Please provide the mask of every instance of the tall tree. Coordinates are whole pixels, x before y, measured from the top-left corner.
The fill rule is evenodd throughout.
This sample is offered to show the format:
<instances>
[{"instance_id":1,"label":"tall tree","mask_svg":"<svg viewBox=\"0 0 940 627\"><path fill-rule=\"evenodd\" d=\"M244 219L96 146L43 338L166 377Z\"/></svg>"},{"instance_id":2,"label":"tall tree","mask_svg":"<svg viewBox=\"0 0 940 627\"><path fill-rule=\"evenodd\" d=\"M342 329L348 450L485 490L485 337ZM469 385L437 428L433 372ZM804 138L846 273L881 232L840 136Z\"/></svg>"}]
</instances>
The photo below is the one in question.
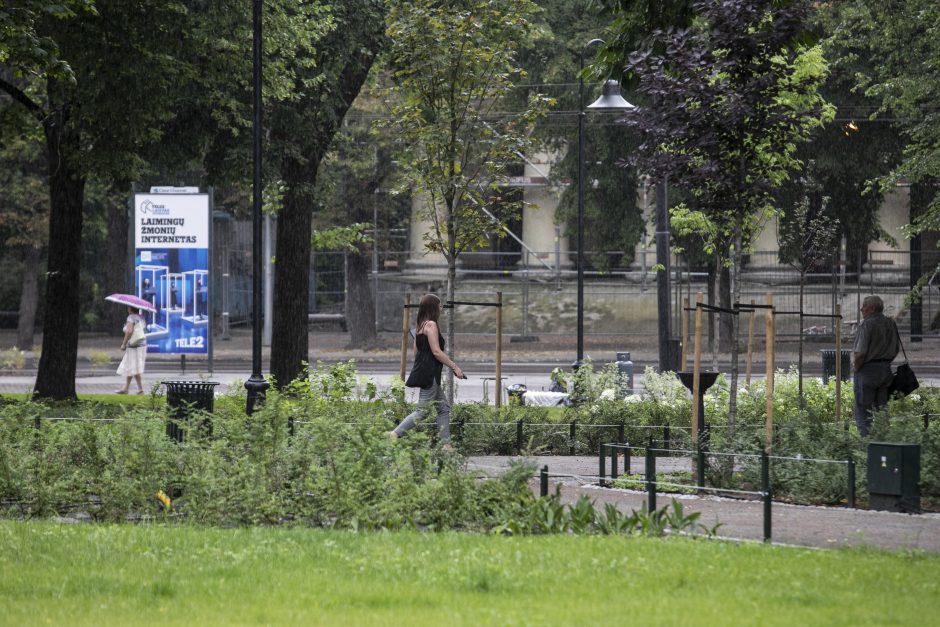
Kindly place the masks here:
<instances>
[{"instance_id":1,"label":"tall tree","mask_svg":"<svg viewBox=\"0 0 940 627\"><path fill-rule=\"evenodd\" d=\"M772 190L800 165L793 154L797 145L831 113L817 92L827 72L819 47L809 47L806 29L809 5L801 0L791 0L769 3L759 0L705 0L694 5L702 21L689 29L657 32L654 45L629 57L628 70L636 75L640 89L652 105L641 108L631 119L644 138L639 155L651 172L678 182L694 196L696 216L711 226L713 249L729 262L730 301L737 302L741 293L738 278L743 253L773 207ZM734 427L737 384L737 341L731 343L732 361L729 429ZM732 302L721 303L729 309Z\"/></svg>"},{"instance_id":2,"label":"tall tree","mask_svg":"<svg viewBox=\"0 0 940 627\"><path fill-rule=\"evenodd\" d=\"M834 49L840 51L839 62L855 68L854 77L858 90L877 103L878 109L870 116L873 121L891 121L903 134L906 140L901 161L880 181L882 190L890 189L900 178L906 178L915 187L923 186L926 197L923 208L914 218L910 234L940 230L940 186L935 185L940 173L940 120L935 112L936 103L940 97L940 40L937 36L937 26L940 22L940 5L932 0L900 0L889 2L870 0L849 0L828 6L838 27L834 29L830 42ZM929 276L938 268L924 268Z\"/></svg>"},{"instance_id":3,"label":"tall tree","mask_svg":"<svg viewBox=\"0 0 940 627\"><path fill-rule=\"evenodd\" d=\"M827 212L830 198L823 195L821 185L812 178L812 168L803 181L805 190L804 196L783 215L778 233L779 249L781 260L792 266L799 274L799 305L800 319L798 356L799 388L799 397L802 403L803 395L803 358L804 354L803 329L804 294L807 274L817 269L824 261L831 261L833 248L838 239L839 223ZM840 320L833 323L840 324Z\"/></svg>"},{"instance_id":4,"label":"tall tree","mask_svg":"<svg viewBox=\"0 0 940 627\"><path fill-rule=\"evenodd\" d=\"M78 340L81 243L85 182L90 172L123 173L141 166L140 146L159 135L160 124L170 116L171 106L182 68L173 55L182 40L178 27L184 6L155 0L130 3L117 0L75 0L58 3L25 0L2 15L12 27L0 28L0 59L5 63L0 78L0 88L29 113L35 125L41 128L45 139L50 198L49 241L57 242L49 251L47 267L43 345L34 392L37 397L64 399L75 397L74 381Z\"/></svg>"},{"instance_id":5,"label":"tall tree","mask_svg":"<svg viewBox=\"0 0 940 627\"><path fill-rule=\"evenodd\" d=\"M940 229L940 122L936 113L936 104L940 96L940 42L937 37L937 25L940 21L940 5L930 0L899 0L888 2L869 0L849 0L832 4L830 11L837 26L830 40L833 48L842 52L838 62L855 66L866 64L852 75L857 91L877 102L877 111L870 116L872 125L858 125L861 131L867 130L866 126L883 126L886 121L900 131L905 142L901 161L886 175L877 180L879 191L887 191L903 179L910 183L911 225L903 234L912 239L911 280L912 289L906 305L919 301L920 292L940 269L940 255L923 253L922 248L926 234L940 247L936 234ZM911 331L915 334L921 330L920 307L913 311ZM868 133L858 132L860 142Z\"/></svg>"},{"instance_id":6,"label":"tall tree","mask_svg":"<svg viewBox=\"0 0 940 627\"><path fill-rule=\"evenodd\" d=\"M446 300L454 301L457 261L462 252L483 246L490 231L501 232L507 218L519 211L518 202L502 197L501 182L511 164L516 163L529 146L532 125L549 104L540 94L532 94L522 108L506 113L505 101L521 71L517 65L517 53L530 39L533 29L531 19L538 7L529 0L457 0L443 4L437 0L389 1L388 32L391 41L390 58L394 79L393 123L407 151L402 163L403 173L423 203L421 214L432 225L426 237L426 249L442 254L448 263ZM454 352L454 315L447 318L448 350ZM449 377L449 396L453 394L452 373Z\"/></svg>"},{"instance_id":7,"label":"tall tree","mask_svg":"<svg viewBox=\"0 0 940 627\"><path fill-rule=\"evenodd\" d=\"M797 153L799 160L813 163L812 179L830 199L828 213L841 224L841 233L846 239L847 262L851 266L866 258L869 242L879 239L892 239L880 227L878 216L884 196L883 189L870 183L888 175L900 162L904 141L898 127L888 119L868 119L879 107L878 100L857 89L857 76L869 76L878 62L864 38L846 37L842 25L843 11L850 10L852 3L821 3L813 14L814 28L823 38L824 53L829 62L830 72L820 93L837 107L834 120L815 130L810 141L799 146ZM777 195L780 207L791 207L800 203L805 194L804 177L795 177L781 186Z\"/></svg>"},{"instance_id":8,"label":"tall tree","mask_svg":"<svg viewBox=\"0 0 940 627\"><path fill-rule=\"evenodd\" d=\"M312 54L307 50L300 50L291 58L286 56L294 78L289 98L270 107L266 114L265 126L271 130L267 157L284 185L284 194L277 225L273 330L270 371L277 385L286 385L301 375L308 358L308 327L312 215L316 205L315 190L321 161L327 153L343 118L366 80L376 56L385 44L385 7L382 0L352 0L333 4L329 15L334 28L317 42Z\"/></svg>"}]
</instances>

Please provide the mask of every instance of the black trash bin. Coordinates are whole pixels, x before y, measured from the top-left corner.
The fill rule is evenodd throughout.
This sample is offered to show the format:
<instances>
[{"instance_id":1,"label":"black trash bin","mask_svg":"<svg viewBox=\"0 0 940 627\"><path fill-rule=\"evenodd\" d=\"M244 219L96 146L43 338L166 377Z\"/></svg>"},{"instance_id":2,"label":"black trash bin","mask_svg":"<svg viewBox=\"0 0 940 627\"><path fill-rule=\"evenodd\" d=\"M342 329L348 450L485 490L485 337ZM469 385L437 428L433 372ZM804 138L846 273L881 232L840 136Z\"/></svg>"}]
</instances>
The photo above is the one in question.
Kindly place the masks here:
<instances>
[{"instance_id":1,"label":"black trash bin","mask_svg":"<svg viewBox=\"0 0 940 627\"><path fill-rule=\"evenodd\" d=\"M527 387L523 384L512 384L506 388L508 399L510 405L523 405L523 395L527 392Z\"/></svg>"},{"instance_id":2,"label":"black trash bin","mask_svg":"<svg viewBox=\"0 0 940 627\"><path fill-rule=\"evenodd\" d=\"M820 351L822 358L823 371L822 378L823 383L828 383L829 379L835 376L836 365L835 358L835 349L821 349ZM846 349L841 349L841 377L843 381L849 381L851 374L851 362L852 350Z\"/></svg>"},{"instance_id":3,"label":"black trash bin","mask_svg":"<svg viewBox=\"0 0 940 627\"><path fill-rule=\"evenodd\" d=\"M163 381L162 384L166 387L167 393L166 402L168 409L167 427L166 428L168 437L178 442L184 442L184 429L181 424L189 420L194 411L210 413L214 410L214 388L220 383L208 381ZM207 435L211 434L211 420L207 417L202 423Z\"/></svg>"}]
</instances>

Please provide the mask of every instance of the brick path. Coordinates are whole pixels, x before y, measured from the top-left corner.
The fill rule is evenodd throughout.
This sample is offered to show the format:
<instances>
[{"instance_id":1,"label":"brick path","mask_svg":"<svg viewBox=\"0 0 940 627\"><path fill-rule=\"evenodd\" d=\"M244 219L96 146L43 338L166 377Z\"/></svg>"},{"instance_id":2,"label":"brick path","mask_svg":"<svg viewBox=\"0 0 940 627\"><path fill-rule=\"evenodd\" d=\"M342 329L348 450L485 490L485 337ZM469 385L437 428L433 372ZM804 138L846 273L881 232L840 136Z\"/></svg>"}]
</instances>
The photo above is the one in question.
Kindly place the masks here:
<instances>
[{"instance_id":1,"label":"brick path","mask_svg":"<svg viewBox=\"0 0 940 627\"><path fill-rule=\"evenodd\" d=\"M774 502L772 508L772 542L822 548L850 546L868 546L895 550L914 549L940 553L940 512L915 515L838 507L804 506ZM546 464L550 469L549 491L554 492L556 484L561 486L562 502L572 503L585 494L599 507L611 502L624 512L643 507L647 494L641 491L603 488L593 485L598 472L598 458L585 456L565 457L533 457L539 469ZM657 507L667 505L673 497L681 500L686 513L701 512L700 522L710 527L720 522L719 535L728 539L763 540L763 507L762 502L707 496L657 494ZM493 474L505 469L514 457L469 457L468 468L482 475ZM690 470L690 461L674 458L658 458L656 470L667 472L678 469ZM632 461L633 472L642 471L643 458L635 457ZM532 484L538 490L537 478Z\"/></svg>"}]
</instances>

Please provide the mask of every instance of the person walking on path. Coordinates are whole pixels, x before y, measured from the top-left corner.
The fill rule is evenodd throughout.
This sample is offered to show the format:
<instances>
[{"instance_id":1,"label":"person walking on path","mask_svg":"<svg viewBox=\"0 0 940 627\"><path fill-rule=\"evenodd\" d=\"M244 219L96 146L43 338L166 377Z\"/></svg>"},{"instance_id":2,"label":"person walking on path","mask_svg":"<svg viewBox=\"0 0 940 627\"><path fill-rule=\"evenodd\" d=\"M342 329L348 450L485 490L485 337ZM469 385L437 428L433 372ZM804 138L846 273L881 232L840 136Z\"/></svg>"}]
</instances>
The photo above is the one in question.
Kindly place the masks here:
<instances>
[{"instance_id":1,"label":"person walking on path","mask_svg":"<svg viewBox=\"0 0 940 627\"><path fill-rule=\"evenodd\" d=\"M410 414L392 431L388 434L391 439L396 439L415 426L416 422L425 418L433 405L437 408L437 426L440 439L445 450L450 450L450 406L446 400L441 387L441 375L443 366L447 365L460 380L466 378L460 367L444 353L445 341L440 334L438 322L442 308L441 299L432 293L421 297L418 308L416 331L413 347L415 352L413 368L406 382L406 386L420 388L417 410Z\"/></svg>"},{"instance_id":2,"label":"person walking on path","mask_svg":"<svg viewBox=\"0 0 940 627\"><path fill-rule=\"evenodd\" d=\"M119 394L128 394L132 379L136 380L139 394L143 394L142 376L145 369L147 346L144 330L146 323L139 310L128 306L128 315L124 328L124 334L121 348L125 351L124 356L117 370L117 374L125 376L126 380L124 388L116 392Z\"/></svg>"},{"instance_id":3,"label":"person walking on path","mask_svg":"<svg viewBox=\"0 0 940 627\"><path fill-rule=\"evenodd\" d=\"M863 319L856 332L853 354L854 390L854 416L859 433L863 438L868 436L872 422L872 412L884 407L888 400L888 390L893 378L891 363L899 351L899 335L895 321L883 315L884 303L880 297L872 295L865 298L862 303L861 312Z\"/></svg>"}]
</instances>

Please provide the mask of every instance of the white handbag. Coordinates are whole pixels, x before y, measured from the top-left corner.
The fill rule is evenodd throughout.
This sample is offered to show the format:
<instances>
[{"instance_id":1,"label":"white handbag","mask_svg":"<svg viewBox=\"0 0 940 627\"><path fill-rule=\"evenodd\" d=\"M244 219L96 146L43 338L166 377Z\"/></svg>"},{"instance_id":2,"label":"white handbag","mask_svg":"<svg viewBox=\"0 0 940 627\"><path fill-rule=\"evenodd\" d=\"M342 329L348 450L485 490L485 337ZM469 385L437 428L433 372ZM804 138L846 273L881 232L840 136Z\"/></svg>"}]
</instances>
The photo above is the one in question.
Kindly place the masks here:
<instances>
[{"instance_id":1,"label":"white handbag","mask_svg":"<svg viewBox=\"0 0 940 627\"><path fill-rule=\"evenodd\" d=\"M139 322L134 324L133 331L128 341L128 347L135 348L142 346L146 343L146 337L143 328L143 324Z\"/></svg>"}]
</instances>

